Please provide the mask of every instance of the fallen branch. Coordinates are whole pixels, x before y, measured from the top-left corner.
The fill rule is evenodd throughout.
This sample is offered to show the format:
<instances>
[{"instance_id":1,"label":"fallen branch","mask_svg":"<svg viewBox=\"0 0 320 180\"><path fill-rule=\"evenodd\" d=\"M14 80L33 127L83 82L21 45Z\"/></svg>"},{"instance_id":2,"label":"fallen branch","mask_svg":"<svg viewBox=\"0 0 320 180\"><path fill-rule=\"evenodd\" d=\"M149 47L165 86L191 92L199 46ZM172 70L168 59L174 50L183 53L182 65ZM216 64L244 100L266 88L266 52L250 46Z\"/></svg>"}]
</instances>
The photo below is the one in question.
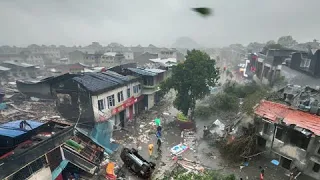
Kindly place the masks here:
<instances>
[{"instance_id":1,"label":"fallen branch","mask_svg":"<svg viewBox=\"0 0 320 180\"><path fill-rule=\"evenodd\" d=\"M241 157L246 158L251 158L257 156L266 152L268 151L263 151L249 156L245 156L241 155Z\"/></svg>"},{"instance_id":2,"label":"fallen branch","mask_svg":"<svg viewBox=\"0 0 320 180\"><path fill-rule=\"evenodd\" d=\"M27 113L37 115L37 113L30 111L21 109L17 107L13 104L7 104L17 110Z\"/></svg>"}]
</instances>

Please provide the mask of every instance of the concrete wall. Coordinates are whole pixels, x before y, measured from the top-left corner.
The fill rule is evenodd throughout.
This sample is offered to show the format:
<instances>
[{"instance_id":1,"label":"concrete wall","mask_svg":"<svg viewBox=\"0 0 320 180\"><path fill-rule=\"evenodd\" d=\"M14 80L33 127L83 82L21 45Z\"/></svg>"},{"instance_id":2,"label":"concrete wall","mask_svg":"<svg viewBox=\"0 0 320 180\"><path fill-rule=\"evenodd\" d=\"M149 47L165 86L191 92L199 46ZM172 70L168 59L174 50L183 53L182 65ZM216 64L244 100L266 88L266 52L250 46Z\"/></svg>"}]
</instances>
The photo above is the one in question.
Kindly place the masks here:
<instances>
[{"instance_id":1,"label":"concrete wall","mask_svg":"<svg viewBox=\"0 0 320 180\"><path fill-rule=\"evenodd\" d=\"M151 109L154 105L155 103L154 94L149 94L151 95L147 95L148 101L148 105L147 109Z\"/></svg>"},{"instance_id":2,"label":"concrete wall","mask_svg":"<svg viewBox=\"0 0 320 180\"><path fill-rule=\"evenodd\" d=\"M33 175L29 177L28 180L51 180L52 178L52 176L51 171L49 167L45 167L47 168L43 168L41 169L37 172L33 174L31 174Z\"/></svg>"},{"instance_id":3,"label":"concrete wall","mask_svg":"<svg viewBox=\"0 0 320 180\"><path fill-rule=\"evenodd\" d=\"M126 100L128 99L127 93L127 89L130 88L130 95L135 97L139 97L141 94L141 89L138 93L134 93L133 90L133 86L139 85L141 83L139 82L134 82L127 85L114 89L98 95L96 96L92 96L92 103L93 107L94 117L96 121L99 120L99 114L103 113L104 114L108 117L111 118L111 110L115 107L119 106L120 105ZM108 104L107 97L113 95L114 95L115 101L115 106L113 107L108 108ZM98 105L98 100L100 100L103 99L104 101L104 106L106 108L101 111L103 112L99 112ZM123 93L124 100L120 102L118 102L117 93L119 92L122 91Z\"/></svg>"},{"instance_id":4,"label":"concrete wall","mask_svg":"<svg viewBox=\"0 0 320 180\"><path fill-rule=\"evenodd\" d=\"M282 156L292 160L291 168L296 167L304 172L303 173L315 178L319 180L320 173L315 173L312 169L314 165L314 162L310 160L310 157L313 157L313 159L318 159L320 163L320 154L317 153L320 146L320 137L311 137L309 144L307 149L305 150L290 143L290 133L284 127L283 137L281 140L274 138L273 146L272 144L273 134L275 126L271 123L261 120L255 120L257 136L261 137L266 140L265 150L270 150L276 154L271 155L276 157ZM268 124L268 130L264 131L264 127ZM272 149L270 149L271 147L272 145Z\"/></svg>"},{"instance_id":5,"label":"concrete wall","mask_svg":"<svg viewBox=\"0 0 320 180\"><path fill-rule=\"evenodd\" d=\"M134 55L133 52L125 52L123 53L124 55L126 60L133 60L134 59Z\"/></svg>"},{"instance_id":6,"label":"concrete wall","mask_svg":"<svg viewBox=\"0 0 320 180\"><path fill-rule=\"evenodd\" d=\"M70 63L78 63L76 62L84 63L85 59L84 60L85 56L84 53L80 51L73 51L75 52L71 52L70 51L69 56Z\"/></svg>"}]
</instances>

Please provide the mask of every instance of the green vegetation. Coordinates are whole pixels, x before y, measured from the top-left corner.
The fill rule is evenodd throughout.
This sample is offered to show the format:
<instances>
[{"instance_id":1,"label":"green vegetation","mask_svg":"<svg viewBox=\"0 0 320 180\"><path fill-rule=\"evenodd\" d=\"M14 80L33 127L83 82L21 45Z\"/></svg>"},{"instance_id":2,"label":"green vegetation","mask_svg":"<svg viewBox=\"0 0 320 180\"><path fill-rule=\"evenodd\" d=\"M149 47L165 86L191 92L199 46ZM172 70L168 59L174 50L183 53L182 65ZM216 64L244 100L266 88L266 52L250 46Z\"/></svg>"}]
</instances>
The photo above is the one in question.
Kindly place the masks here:
<instances>
[{"instance_id":1,"label":"green vegetation","mask_svg":"<svg viewBox=\"0 0 320 180\"><path fill-rule=\"evenodd\" d=\"M199 50L193 50L187 52L186 60L178 65L173 67L172 76L162 83L161 86L162 93L167 93L170 89L174 89L177 93L174 102L174 106L179 110L187 117L190 108L191 111L191 120L195 111L196 100L203 98L210 93L209 86L214 87L219 79L219 69L215 67L216 65L215 60L210 59L209 55Z\"/></svg>"},{"instance_id":2,"label":"green vegetation","mask_svg":"<svg viewBox=\"0 0 320 180\"><path fill-rule=\"evenodd\" d=\"M190 120L182 113L178 113L177 115L177 119L180 121L185 121L186 122Z\"/></svg>"},{"instance_id":3,"label":"green vegetation","mask_svg":"<svg viewBox=\"0 0 320 180\"><path fill-rule=\"evenodd\" d=\"M235 82L229 82L224 85L224 91L215 95L210 96L208 100L209 104L208 106L201 105L196 108L195 115L199 117L207 117L214 113L221 112L238 112L240 107L239 100L241 98L243 99L243 103L241 107L242 112L249 114L249 115L253 113L253 107L269 94L269 88L265 86L261 86L255 83L251 83L243 85L241 85Z\"/></svg>"}]
</instances>

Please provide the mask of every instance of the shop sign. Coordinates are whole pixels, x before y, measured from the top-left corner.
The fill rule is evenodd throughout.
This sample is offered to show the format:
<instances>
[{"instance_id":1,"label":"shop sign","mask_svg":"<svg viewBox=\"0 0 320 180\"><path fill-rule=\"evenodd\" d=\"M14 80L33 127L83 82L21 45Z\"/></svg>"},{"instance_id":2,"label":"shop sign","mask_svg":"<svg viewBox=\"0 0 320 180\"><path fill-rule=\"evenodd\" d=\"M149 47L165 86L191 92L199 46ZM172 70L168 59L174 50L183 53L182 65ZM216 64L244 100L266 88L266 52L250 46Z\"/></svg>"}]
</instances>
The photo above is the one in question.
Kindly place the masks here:
<instances>
[{"instance_id":1,"label":"shop sign","mask_svg":"<svg viewBox=\"0 0 320 180\"><path fill-rule=\"evenodd\" d=\"M124 102L123 104L117 107L112 110L112 115L114 115L122 111L128 107L134 104L137 100L137 98L131 97L129 98L125 101Z\"/></svg>"}]
</instances>

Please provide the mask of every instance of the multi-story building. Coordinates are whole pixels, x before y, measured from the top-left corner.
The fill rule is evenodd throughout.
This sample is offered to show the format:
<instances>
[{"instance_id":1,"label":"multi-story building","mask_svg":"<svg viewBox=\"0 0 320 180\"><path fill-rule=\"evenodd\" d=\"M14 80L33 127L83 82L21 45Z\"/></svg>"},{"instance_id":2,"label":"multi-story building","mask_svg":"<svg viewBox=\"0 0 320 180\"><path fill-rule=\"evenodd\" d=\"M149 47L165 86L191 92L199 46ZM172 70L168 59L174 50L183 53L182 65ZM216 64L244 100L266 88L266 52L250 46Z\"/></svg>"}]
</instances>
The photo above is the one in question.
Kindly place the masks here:
<instances>
[{"instance_id":1,"label":"multi-story building","mask_svg":"<svg viewBox=\"0 0 320 180\"><path fill-rule=\"evenodd\" d=\"M276 79L280 76L280 72L283 61L284 62L286 58L290 57L291 53L295 51L294 50L286 49L268 49L265 54L261 53L258 53L258 59L256 62L256 67L253 67L255 70L256 77L264 84L269 84L273 85ZM254 56L252 56L252 58L257 58Z\"/></svg>"},{"instance_id":2,"label":"multi-story building","mask_svg":"<svg viewBox=\"0 0 320 180\"><path fill-rule=\"evenodd\" d=\"M36 66L29 64L25 63L21 63L14 61L5 61L0 65L9 68L10 68L10 75L14 76L15 77L19 77L24 78L28 77L35 78L38 74L39 76L39 70Z\"/></svg>"},{"instance_id":3,"label":"multi-story building","mask_svg":"<svg viewBox=\"0 0 320 180\"><path fill-rule=\"evenodd\" d=\"M296 52L292 53L290 58L288 62L288 66L293 69L296 70L304 72L313 76L319 77L320 75L320 53L319 49L311 49L309 53L305 52Z\"/></svg>"},{"instance_id":4,"label":"multi-story building","mask_svg":"<svg viewBox=\"0 0 320 180\"><path fill-rule=\"evenodd\" d=\"M158 57L161 59L176 58L177 58L177 54L176 50L168 49L163 49L158 53Z\"/></svg>"},{"instance_id":5,"label":"multi-story building","mask_svg":"<svg viewBox=\"0 0 320 180\"><path fill-rule=\"evenodd\" d=\"M134 116L138 111L143 96L141 96L141 90L140 79L132 76L123 76L111 71L107 71L100 73L84 73L68 79L63 80L51 85L53 94L57 99L57 107L61 114L67 119L74 122L78 122L80 127L83 126L90 135L93 138L111 152L113 151L110 139L113 133L114 127L124 128L129 120L134 120Z\"/></svg>"},{"instance_id":6,"label":"multi-story building","mask_svg":"<svg viewBox=\"0 0 320 180\"><path fill-rule=\"evenodd\" d=\"M313 104L308 106L316 109L313 114L293 108L283 104L263 100L254 110L255 118L255 123L258 147L263 151L267 150L278 164L282 167L289 170L297 169L301 172L316 179L320 179L320 115L320 111L318 105ZM305 105L304 101L301 105Z\"/></svg>"},{"instance_id":7,"label":"multi-story building","mask_svg":"<svg viewBox=\"0 0 320 180\"><path fill-rule=\"evenodd\" d=\"M143 82L142 90L142 94L145 96L144 101L144 106L146 110L150 109L160 101L160 95L159 93L160 89L159 87L161 82L165 80L168 76L167 71L162 69L152 69L132 68L127 68L125 72L126 74L135 76L140 77L142 78Z\"/></svg>"},{"instance_id":8,"label":"multi-story building","mask_svg":"<svg viewBox=\"0 0 320 180\"><path fill-rule=\"evenodd\" d=\"M93 51L87 52L89 51L83 51L75 50L77 51L70 52L69 55L69 62L72 63L82 63L90 66L94 66L99 64L100 62L101 57L103 54L99 52Z\"/></svg>"}]
</instances>

